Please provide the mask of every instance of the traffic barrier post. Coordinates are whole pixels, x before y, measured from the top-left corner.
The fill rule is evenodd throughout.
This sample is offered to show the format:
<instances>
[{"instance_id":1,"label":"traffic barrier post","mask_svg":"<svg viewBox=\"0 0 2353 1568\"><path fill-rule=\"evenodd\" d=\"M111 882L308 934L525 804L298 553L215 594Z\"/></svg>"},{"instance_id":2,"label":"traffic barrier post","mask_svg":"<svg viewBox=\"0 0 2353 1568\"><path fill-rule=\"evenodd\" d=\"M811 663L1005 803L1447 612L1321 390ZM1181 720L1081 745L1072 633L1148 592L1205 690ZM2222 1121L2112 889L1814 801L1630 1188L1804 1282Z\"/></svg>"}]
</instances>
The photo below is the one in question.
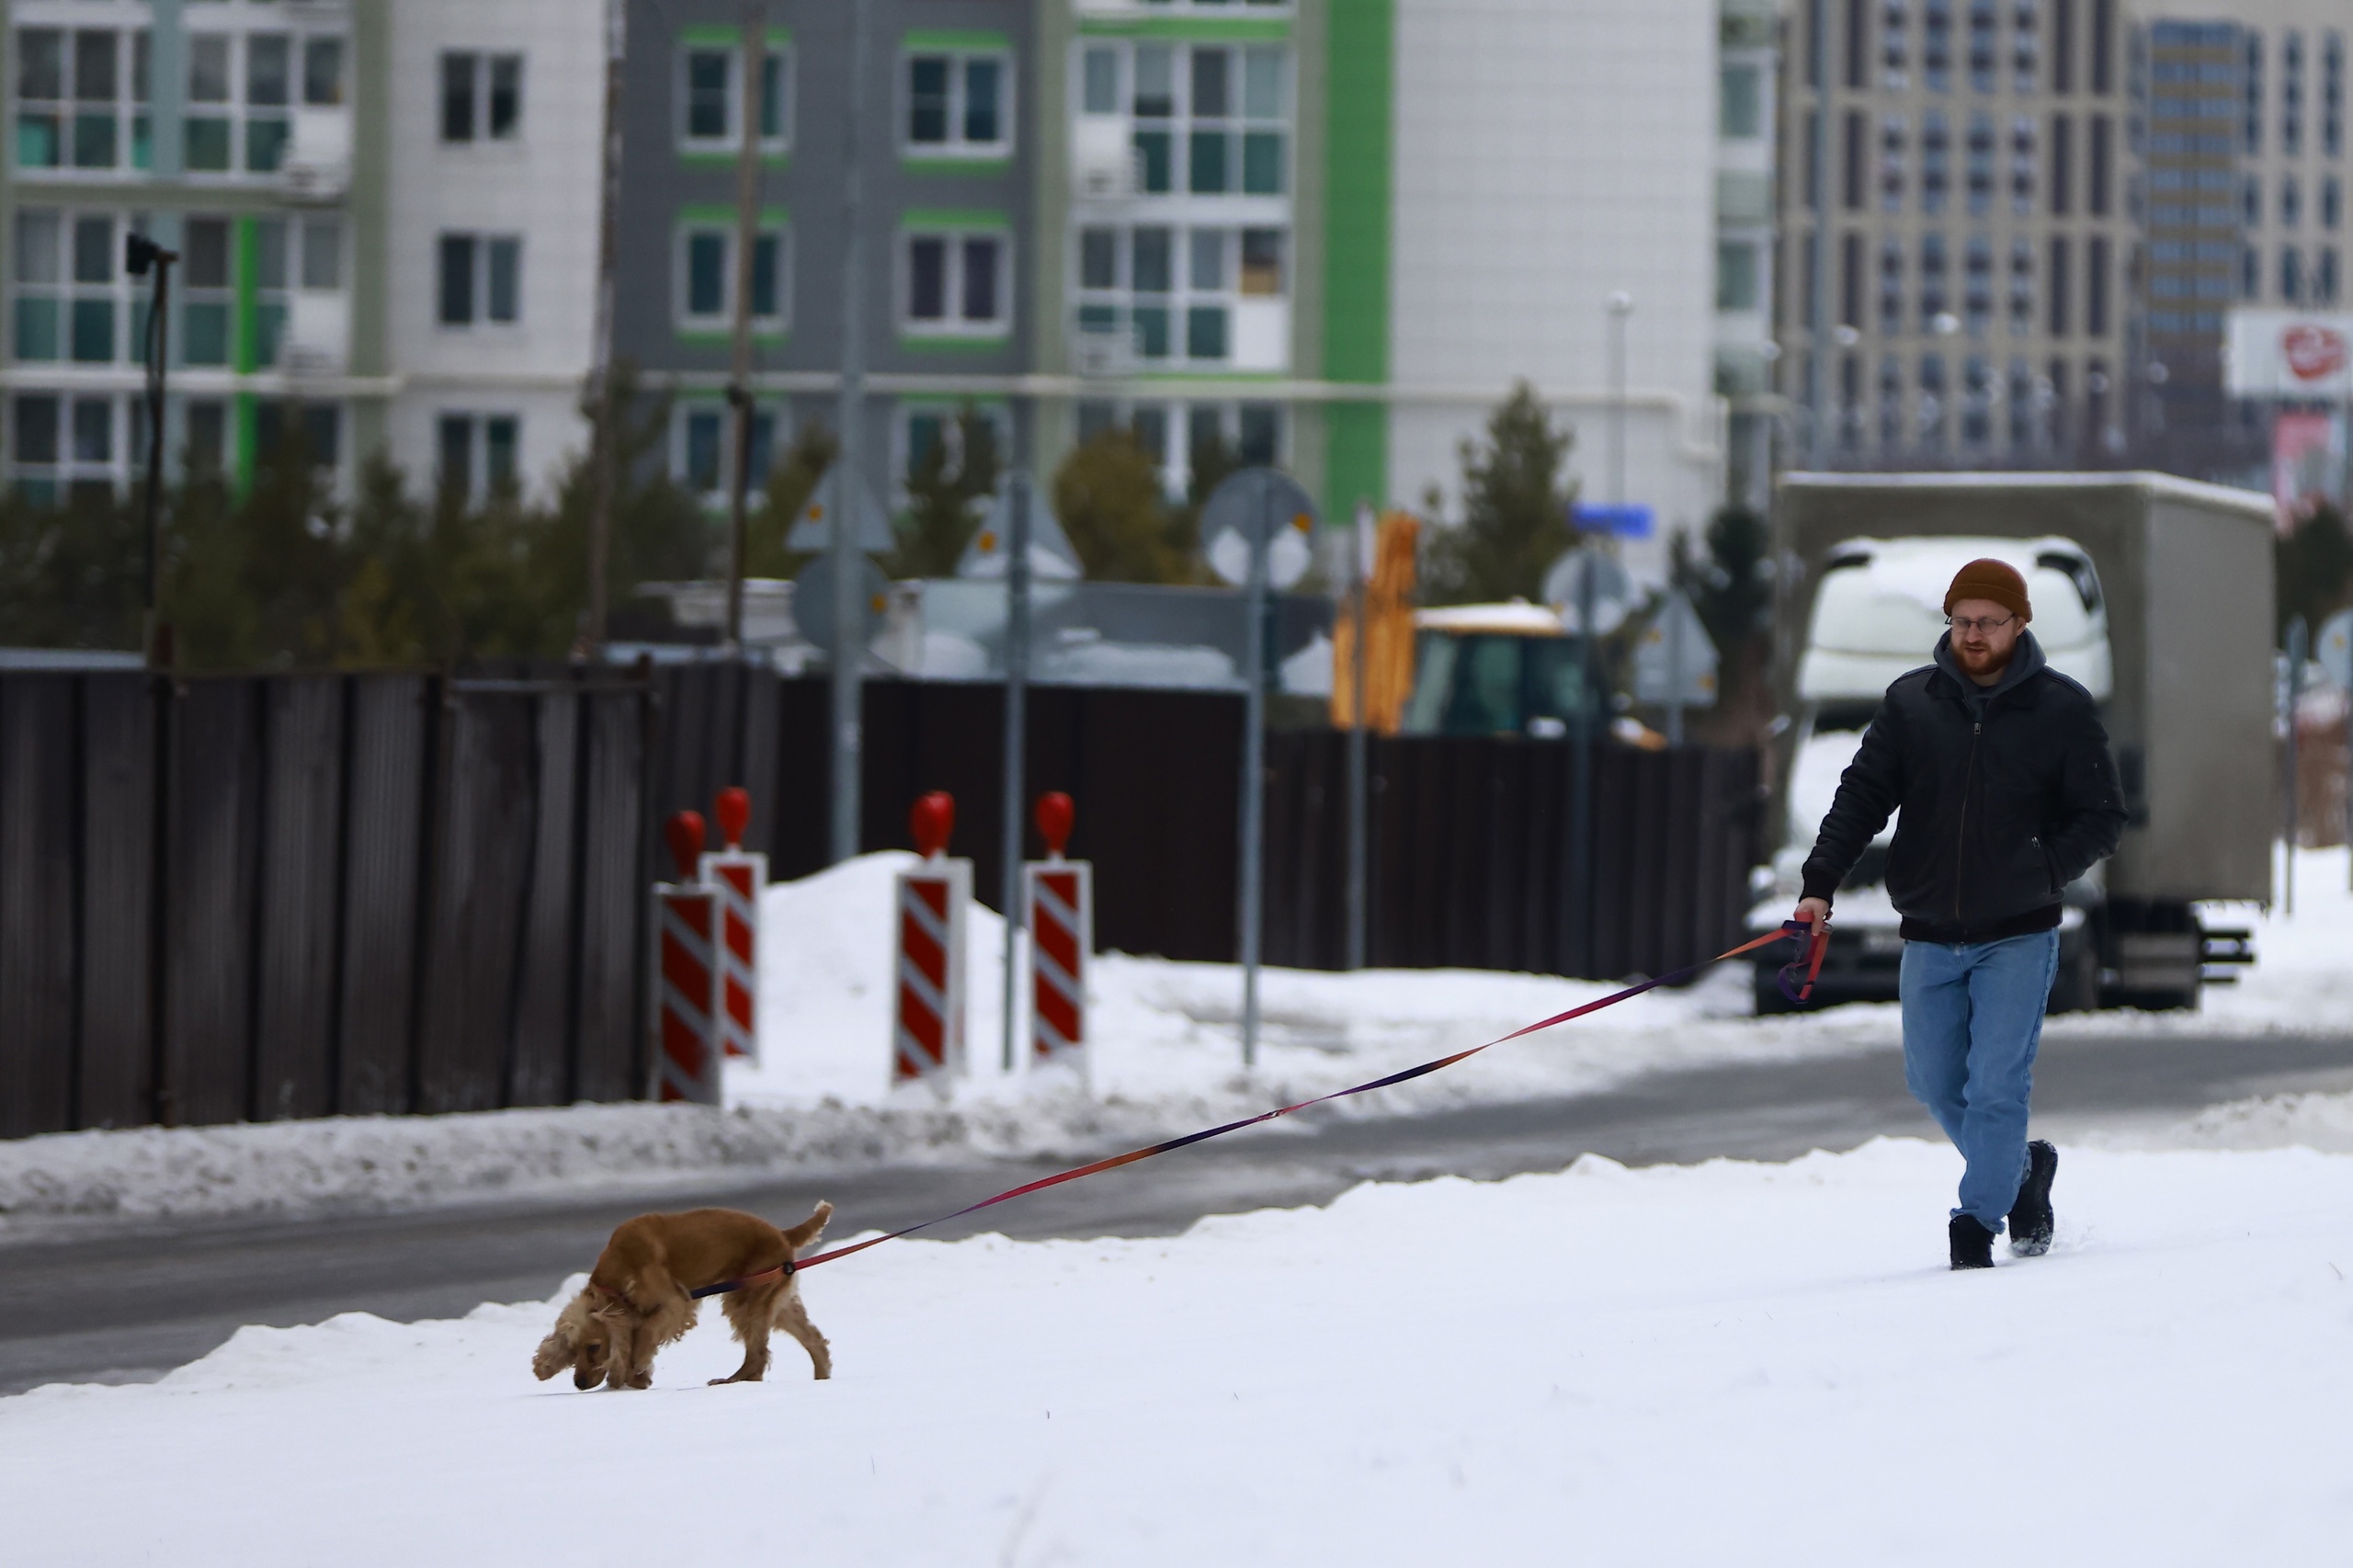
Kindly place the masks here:
<instances>
[{"instance_id":1,"label":"traffic barrier post","mask_svg":"<svg viewBox=\"0 0 2353 1568\"><path fill-rule=\"evenodd\" d=\"M676 812L665 826L665 838L681 881L654 884L658 1007L654 1095L659 1101L720 1105L722 1051L718 1026L719 972L716 951L720 917L719 895L712 888L687 880L696 873L704 841L704 824L699 812Z\"/></svg>"},{"instance_id":2,"label":"traffic barrier post","mask_svg":"<svg viewBox=\"0 0 2353 1568\"><path fill-rule=\"evenodd\" d=\"M953 824L953 800L938 790L918 799L910 816L911 833L925 861L897 877L892 1083L928 1083L944 1099L966 1069L965 980L965 933L972 890L972 862L944 855Z\"/></svg>"},{"instance_id":3,"label":"traffic barrier post","mask_svg":"<svg viewBox=\"0 0 2353 1568\"><path fill-rule=\"evenodd\" d=\"M1024 905L1029 968L1031 1054L1033 1065L1061 1063L1085 1073L1086 1064L1086 984L1092 947L1092 867L1090 862L1064 859L1063 852L1075 817L1070 796L1057 791L1040 796L1034 818L1048 848L1048 859L1025 866Z\"/></svg>"},{"instance_id":4,"label":"traffic barrier post","mask_svg":"<svg viewBox=\"0 0 2353 1568\"><path fill-rule=\"evenodd\" d=\"M742 850L741 844L752 810L748 793L737 786L720 790L713 808L726 847L699 855L699 880L719 900L718 983L718 1026L726 1056L744 1059L756 1066L759 1061L758 1022L760 897L768 879L766 854Z\"/></svg>"}]
</instances>

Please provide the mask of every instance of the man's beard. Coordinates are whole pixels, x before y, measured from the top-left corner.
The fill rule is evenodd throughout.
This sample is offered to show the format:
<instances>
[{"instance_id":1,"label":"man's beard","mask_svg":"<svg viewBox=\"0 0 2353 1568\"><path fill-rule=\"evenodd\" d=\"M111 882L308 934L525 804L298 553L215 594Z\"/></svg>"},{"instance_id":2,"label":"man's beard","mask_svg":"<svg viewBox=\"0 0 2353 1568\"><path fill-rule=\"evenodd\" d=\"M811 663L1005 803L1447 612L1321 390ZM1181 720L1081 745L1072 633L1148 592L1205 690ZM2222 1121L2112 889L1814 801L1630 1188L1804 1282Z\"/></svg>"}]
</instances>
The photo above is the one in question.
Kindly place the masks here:
<instances>
[{"instance_id":1,"label":"man's beard","mask_svg":"<svg viewBox=\"0 0 2353 1568\"><path fill-rule=\"evenodd\" d=\"M2004 669L2016 651L2015 643L2006 653L1996 655L1990 647L1981 653L1973 654L1966 646L1956 644L1952 649L1956 661L1966 674L1973 677L1982 677L1995 675Z\"/></svg>"}]
</instances>

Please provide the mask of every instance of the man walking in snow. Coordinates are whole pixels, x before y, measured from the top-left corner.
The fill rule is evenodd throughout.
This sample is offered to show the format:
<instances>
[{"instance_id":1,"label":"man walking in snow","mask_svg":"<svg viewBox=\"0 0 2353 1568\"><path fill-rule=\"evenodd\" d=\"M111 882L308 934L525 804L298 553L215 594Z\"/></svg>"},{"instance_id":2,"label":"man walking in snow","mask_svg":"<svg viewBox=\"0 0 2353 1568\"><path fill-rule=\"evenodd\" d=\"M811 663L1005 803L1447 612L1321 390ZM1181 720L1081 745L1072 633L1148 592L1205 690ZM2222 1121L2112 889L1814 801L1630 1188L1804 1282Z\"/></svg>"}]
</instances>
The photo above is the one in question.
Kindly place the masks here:
<instances>
[{"instance_id":1,"label":"man walking in snow","mask_svg":"<svg viewBox=\"0 0 2353 1568\"><path fill-rule=\"evenodd\" d=\"M2116 848L2126 816L2106 735L2088 691L2051 668L2027 625L2032 614L2023 576L2005 562L1982 558L1961 568L1943 601L1949 628L1928 665L1893 683L1844 776L1804 867L1797 918L1824 926L1836 891L1893 813L1902 812L1887 863L1885 887L1903 920L1900 989L1907 1085L1962 1154L1966 1165L1948 1229L1952 1268L1992 1267L1992 1242L2007 1222L2015 1255L2040 1256L2052 1240L2056 1148L2027 1138L2032 1067L2057 962L2063 888Z\"/></svg>"}]
</instances>

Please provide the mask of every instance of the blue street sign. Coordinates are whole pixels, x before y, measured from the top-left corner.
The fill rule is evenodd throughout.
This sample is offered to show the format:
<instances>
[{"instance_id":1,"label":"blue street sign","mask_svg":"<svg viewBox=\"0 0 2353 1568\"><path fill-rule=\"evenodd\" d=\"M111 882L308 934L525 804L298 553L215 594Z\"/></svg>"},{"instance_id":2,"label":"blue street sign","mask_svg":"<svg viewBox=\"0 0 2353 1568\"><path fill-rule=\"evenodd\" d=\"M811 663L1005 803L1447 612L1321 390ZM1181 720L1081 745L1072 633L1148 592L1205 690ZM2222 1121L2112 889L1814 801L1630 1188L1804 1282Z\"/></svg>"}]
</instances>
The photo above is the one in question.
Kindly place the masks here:
<instances>
[{"instance_id":1,"label":"blue street sign","mask_svg":"<svg viewBox=\"0 0 2353 1568\"><path fill-rule=\"evenodd\" d=\"M1607 505L1579 504L1572 508L1571 522L1581 532L1608 534L1623 538L1650 538L1654 528L1654 514L1652 506L1637 504Z\"/></svg>"}]
</instances>

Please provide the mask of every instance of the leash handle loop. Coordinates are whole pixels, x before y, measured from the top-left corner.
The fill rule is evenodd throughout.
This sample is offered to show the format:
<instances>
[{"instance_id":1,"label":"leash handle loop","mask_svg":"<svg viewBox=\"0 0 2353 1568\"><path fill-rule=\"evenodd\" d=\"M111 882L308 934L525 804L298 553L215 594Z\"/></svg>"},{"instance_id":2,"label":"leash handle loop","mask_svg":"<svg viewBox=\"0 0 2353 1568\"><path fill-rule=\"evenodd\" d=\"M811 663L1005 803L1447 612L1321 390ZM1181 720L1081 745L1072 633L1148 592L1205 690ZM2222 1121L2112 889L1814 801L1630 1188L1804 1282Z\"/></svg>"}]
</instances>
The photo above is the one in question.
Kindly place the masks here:
<instances>
[{"instance_id":1,"label":"leash handle loop","mask_svg":"<svg viewBox=\"0 0 2353 1568\"><path fill-rule=\"evenodd\" d=\"M1807 922L1792 918L1782 924L1781 932L1800 942L1800 953L1778 971L1777 983L1785 998L1793 1003L1802 1003L1810 999L1826 954L1828 933L1826 922ZM1805 971L1802 982L1796 975L1802 966Z\"/></svg>"}]
</instances>

